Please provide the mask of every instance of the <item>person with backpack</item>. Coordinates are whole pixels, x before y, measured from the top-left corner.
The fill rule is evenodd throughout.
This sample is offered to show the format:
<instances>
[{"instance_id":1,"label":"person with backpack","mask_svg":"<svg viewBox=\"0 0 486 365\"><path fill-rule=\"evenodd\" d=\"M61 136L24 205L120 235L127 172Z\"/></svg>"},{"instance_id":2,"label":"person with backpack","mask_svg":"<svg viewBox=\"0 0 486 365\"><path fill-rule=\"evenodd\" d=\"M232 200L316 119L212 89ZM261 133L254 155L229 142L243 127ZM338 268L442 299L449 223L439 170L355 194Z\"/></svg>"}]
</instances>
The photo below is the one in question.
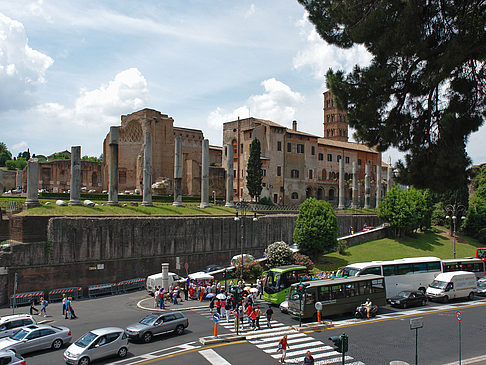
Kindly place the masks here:
<instances>
[{"instance_id":1,"label":"person with backpack","mask_svg":"<svg viewBox=\"0 0 486 365\"><path fill-rule=\"evenodd\" d=\"M40 298L41 304L41 308L40 312L42 316L42 313L44 313L43 316L46 317L47 317L47 314L46 309L48 305L48 301L46 300L42 297Z\"/></svg>"}]
</instances>

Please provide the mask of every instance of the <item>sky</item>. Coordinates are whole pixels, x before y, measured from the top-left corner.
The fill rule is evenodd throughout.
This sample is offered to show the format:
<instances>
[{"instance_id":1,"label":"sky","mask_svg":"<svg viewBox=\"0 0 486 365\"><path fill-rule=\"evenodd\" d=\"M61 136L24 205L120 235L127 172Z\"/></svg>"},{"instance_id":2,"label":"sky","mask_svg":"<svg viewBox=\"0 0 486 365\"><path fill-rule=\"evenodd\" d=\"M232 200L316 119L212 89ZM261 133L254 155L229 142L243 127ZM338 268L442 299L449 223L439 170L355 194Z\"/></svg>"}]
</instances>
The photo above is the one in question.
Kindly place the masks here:
<instances>
[{"instance_id":1,"label":"sky","mask_svg":"<svg viewBox=\"0 0 486 365\"><path fill-rule=\"evenodd\" d=\"M82 155L101 156L103 140L112 125L120 125L120 116L150 107L172 117L176 126L202 130L211 145L222 145L222 123L241 118L252 117L268 119L290 128L293 120L298 120L298 130L323 136L323 93L326 89L324 75L329 68L349 71L357 64L365 67L372 58L361 45L345 51L329 45L320 38L307 18L304 8L295 0L214 0L210 1L194 0L179 1L167 0L80 0L1 0L0 5L0 138L14 155L29 148L31 153L47 155L81 145ZM486 162L486 150L482 145L486 139L485 126L471 136L467 148L474 164ZM383 161L391 158L394 163L401 156L395 149L383 153Z\"/></svg>"}]
</instances>

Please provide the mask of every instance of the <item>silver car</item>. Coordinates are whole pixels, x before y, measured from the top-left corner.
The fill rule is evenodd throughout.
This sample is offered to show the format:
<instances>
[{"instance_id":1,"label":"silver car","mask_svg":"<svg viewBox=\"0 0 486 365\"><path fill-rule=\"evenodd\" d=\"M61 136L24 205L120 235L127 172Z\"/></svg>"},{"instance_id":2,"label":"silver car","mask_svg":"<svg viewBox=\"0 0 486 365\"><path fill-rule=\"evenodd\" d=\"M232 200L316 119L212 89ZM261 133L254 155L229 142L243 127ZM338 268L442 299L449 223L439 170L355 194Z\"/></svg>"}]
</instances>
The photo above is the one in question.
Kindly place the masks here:
<instances>
[{"instance_id":1,"label":"silver car","mask_svg":"<svg viewBox=\"0 0 486 365\"><path fill-rule=\"evenodd\" d=\"M0 318L0 338L12 336L16 332L22 327L30 325L35 325L36 323L35 319L31 315L27 314L19 314L15 315L10 315L4 316Z\"/></svg>"},{"instance_id":2,"label":"silver car","mask_svg":"<svg viewBox=\"0 0 486 365\"><path fill-rule=\"evenodd\" d=\"M40 324L42 325L32 325L19 329L16 333L9 337L0 339L0 350L4 350L8 349L23 354L44 349L52 348L53 350L57 350L61 348L63 344L71 341L71 331L68 327L55 326Z\"/></svg>"},{"instance_id":3,"label":"silver car","mask_svg":"<svg viewBox=\"0 0 486 365\"><path fill-rule=\"evenodd\" d=\"M173 332L178 335L181 335L188 326L188 318L181 312L169 312L165 313L156 313L148 315L139 322L128 326L126 331L130 339L141 340L147 343L151 341L154 336L169 332Z\"/></svg>"},{"instance_id":4,"label":"silver car","mask_svg":"<svg viewBox=\"0 0 486 365\"><path fill-rule=\"evenodd\" d=\"M105 327L107 328L96 329L88 332L74 343L70 345L64 353L64 359L67 364L88 365L91 361L106 357L117 356L124 358L128 352L128 338L123 329L115 327Z\"/></svg>"},{"instance_id":5,"label":"silver car","mask_svg":"<svg viewBox=\"0 0 486 365\"><path fill-rule=\"evenodd\" d=\"M26 365L25 361L21 355L10 350L5 350L7 351L0 351L0 365Z\"/></svg>"}]
</instances>

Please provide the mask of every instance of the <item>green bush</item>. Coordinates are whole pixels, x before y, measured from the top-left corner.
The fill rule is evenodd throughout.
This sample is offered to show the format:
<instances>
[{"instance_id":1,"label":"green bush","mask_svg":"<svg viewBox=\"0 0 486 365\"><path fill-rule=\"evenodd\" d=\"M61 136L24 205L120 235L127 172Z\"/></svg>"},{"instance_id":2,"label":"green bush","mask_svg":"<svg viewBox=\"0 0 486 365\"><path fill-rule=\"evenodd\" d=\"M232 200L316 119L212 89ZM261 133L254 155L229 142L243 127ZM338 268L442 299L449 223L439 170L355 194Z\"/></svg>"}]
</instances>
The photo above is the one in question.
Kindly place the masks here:
<instances>
[{"instance_id":1,"label":"green bush","mask_svg":"<svg viewBox=\"0 0 486 365\"><path fill-rule=\"evenodd\" d=\"M278 241L280 242L275 242L269 245L265 251L266 256L268 260L268 264L272 267L276 267L284 265L292 264L292 252L289 246L283 241Z\"/></svg>"},{"instance_id":2,"label":"green bush","mask_svg":"<svg viewBox=\"0 0 486 365\"><path fill-rule=\"evenodd\" d=\"M486 244L486 228L483 228L479 231L478 236L478 241L482 244Z\"/></svg>"},{"instance_id":3,"label":"green bush","mask_svg":"<svg viewBox=\"0 0 486 365\"><path fill-rule=\"evenodd\" d=\"M274 205L271 199L267 197L262 197L261 199L260 197L259 203L263 205L273 206Z\"/></svg>"},{"instance_id":4,"label":"green bush","mask_svg":"<svg viewBox=\"0 0 486 365\"><path fill-rule=\"evenodd\" d=\"M344 240L338 240L337 246L337 250L339 254L344 255L345 255L347 247L347 242Z\"/></svg>"}]
</instances>

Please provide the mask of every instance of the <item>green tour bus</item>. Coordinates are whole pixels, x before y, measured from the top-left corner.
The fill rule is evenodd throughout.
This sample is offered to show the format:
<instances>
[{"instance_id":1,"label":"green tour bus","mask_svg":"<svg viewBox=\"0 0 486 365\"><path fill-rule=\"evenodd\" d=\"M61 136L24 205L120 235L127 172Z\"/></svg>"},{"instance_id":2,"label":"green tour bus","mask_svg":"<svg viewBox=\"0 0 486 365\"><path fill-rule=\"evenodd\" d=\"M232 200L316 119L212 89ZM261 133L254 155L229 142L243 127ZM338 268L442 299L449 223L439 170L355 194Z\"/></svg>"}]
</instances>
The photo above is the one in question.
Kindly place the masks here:
<instances>
[{"instance_id":1,"label":"green tour bus","mask_svg":"<svg viewBox=\"0 0 486 365\"><path fill-rule=\"evenodd\" d=\"M278 305L287 299L289 289L291 285L300 281L302 277L308 274L308 270L305 266L293 265L287 265L271 269L264 273L264 278L263 282L264 286L263 290L264 292L264 300L271 303Z\"/></svg>"},{"instance_id":2,"label":"green tour bus","mask_svg":"<svg viewBox=\"0 0 486 365\"><path fill-rule=\"evenodd\" d=\"M335 278L305 282L305 298L302 298L302 318L311 318L317 316L315 305L316 301L322 304L321 316L326 317L351 312L353 314L357 306L364 302L369 298L376 305L381 306L386 304L386 295L384 277L370 274L366 275L340 278ZM298 283L291 285L290 293L288 298L289 306L288 310L291 315L295 316L299 316L299 307L301 302L298 295L297 290Z\"/></svg>"}]
</instances>

